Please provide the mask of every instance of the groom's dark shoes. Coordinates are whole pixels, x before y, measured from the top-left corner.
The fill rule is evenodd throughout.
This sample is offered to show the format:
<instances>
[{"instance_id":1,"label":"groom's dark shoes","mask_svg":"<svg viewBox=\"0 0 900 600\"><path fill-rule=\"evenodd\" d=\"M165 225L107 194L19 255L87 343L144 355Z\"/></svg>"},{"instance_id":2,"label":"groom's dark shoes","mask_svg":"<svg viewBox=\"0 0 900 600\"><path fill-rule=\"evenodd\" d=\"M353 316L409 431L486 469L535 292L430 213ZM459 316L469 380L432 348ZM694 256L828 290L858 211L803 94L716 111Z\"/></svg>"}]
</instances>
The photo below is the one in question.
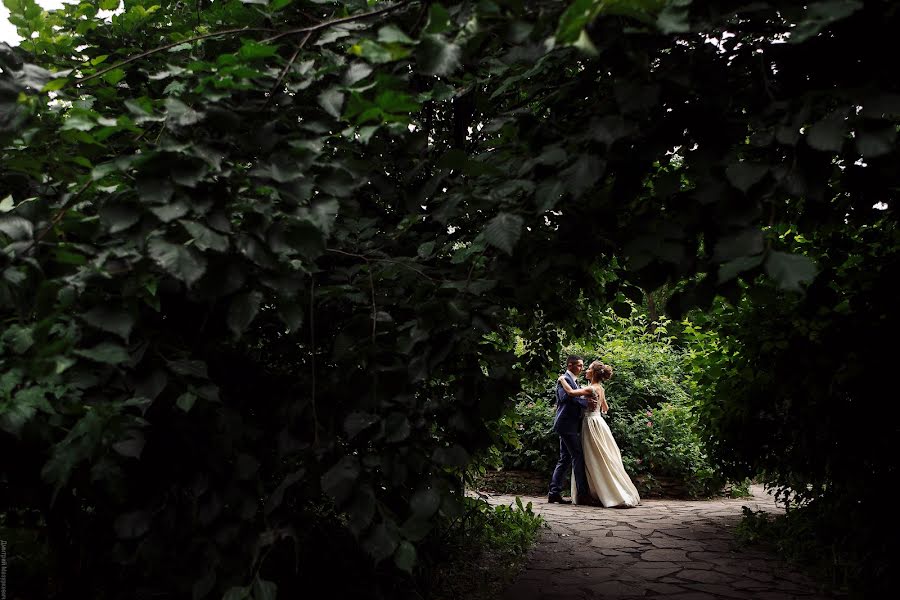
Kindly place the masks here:
<instances>
[{"instance_id":1,"label":"groom's dark shoes","mask_svg":"<svg viewBox=\"0 0 900 600\"><path fill-rule=\"evenodd\" d=\"M559 494L548 494L548 503L572 504L572 501L565 499Z\"/></svg>"}]
</instances>

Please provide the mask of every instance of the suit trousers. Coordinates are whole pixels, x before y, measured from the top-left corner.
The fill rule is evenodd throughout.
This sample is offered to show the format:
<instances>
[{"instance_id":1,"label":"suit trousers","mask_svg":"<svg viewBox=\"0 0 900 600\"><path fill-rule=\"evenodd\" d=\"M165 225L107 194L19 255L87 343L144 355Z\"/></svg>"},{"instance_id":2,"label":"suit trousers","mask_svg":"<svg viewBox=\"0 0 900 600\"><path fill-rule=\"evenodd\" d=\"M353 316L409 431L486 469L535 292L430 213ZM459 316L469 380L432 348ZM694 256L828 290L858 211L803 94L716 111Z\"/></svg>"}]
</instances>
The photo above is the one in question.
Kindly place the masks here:
<instances>
[{"instance_id":1,"label":"suit trousers","mask_svg":"<svg viewBox=\"0 0 900 600\"><path fill-rule=\"evenodd\" d=\"M572 468L577 492L580 496L587 497L589 490L585 471L584 458L580 433L574 432L566 433L558 432L560 439L560 456L552 476L549 490L551 495L561 495L568 472Z\"/></svg>"}]
</instances>

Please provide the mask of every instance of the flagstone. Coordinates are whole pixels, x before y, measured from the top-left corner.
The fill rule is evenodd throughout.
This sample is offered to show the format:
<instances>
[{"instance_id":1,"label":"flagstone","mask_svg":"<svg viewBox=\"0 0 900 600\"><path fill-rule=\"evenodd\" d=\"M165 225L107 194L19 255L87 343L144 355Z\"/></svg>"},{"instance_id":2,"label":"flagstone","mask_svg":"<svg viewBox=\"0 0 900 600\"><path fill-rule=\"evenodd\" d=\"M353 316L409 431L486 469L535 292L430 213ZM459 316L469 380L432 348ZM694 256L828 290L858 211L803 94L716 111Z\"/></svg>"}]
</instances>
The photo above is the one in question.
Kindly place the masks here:
<instances>
[{"instance_id":1,"label":"flagstone","mask_svg":"<svg viewBox=\"0 0 900 600\"><path fill-rule=\"evenodd\" d=\"M741 546L734 537L744 505L774 512L782 510L754 485L754 499L693 501L671 500L649 500L632 509L625 510L566 505L548 505L543 497L523 498L523 502L531 501L535 512L544 516L551 528L541 532L537 544L529 553L525 568L503 595L506 600L576 600L596 598L624 600L643 598L671 598L683 600L761 600L824 600L811 579L761 549ZM487 499L493 504L509 504L515 501L514 496L494 496Z\"/></svg>"}]
</instances>

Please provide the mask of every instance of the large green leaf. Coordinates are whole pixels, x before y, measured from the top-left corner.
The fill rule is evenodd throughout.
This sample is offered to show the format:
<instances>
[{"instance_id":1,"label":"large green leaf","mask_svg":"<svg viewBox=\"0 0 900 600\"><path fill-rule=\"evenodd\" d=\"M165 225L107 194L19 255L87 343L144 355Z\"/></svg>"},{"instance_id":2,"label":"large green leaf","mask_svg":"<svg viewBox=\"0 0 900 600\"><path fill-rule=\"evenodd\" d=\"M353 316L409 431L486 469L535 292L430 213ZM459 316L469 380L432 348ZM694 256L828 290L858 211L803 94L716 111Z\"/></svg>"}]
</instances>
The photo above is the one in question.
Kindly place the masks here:
<instances>
[{"instance_id":1,"label":"large green leaf","mask_svg":"<svg viewBox=\"0 0 900 600\"><path fill-rule=\"evenodd\" d=\"M120 345L110 342L104 342L87 349L78 349L74 351L75 354L97 362L116 365L125 362L130 358L127 349Z\"/></svg>"},{"instance_id":2,"label":"large green leaf","mask_svg":"<svg viewBox=\"0 0 900 600\"><path fill-rule=\"evenodd\" d=\"M387 527L385 523L380 523L374 527L369 535L363 542L363 547L373 560L378 563L391 556L397 547L399 542L397 534Z\"/></svg>"},{"instance_id":3,"label":"large green leaf","mask_svg":"<svg viewBox=\"0 0 900 600\"><path fill-rule=\"evenodd\" d=\"M336 118L340 118L345 95L336 88L332 88L322 92L318 97L319 105L330 115Z\"/></svg>"},{"instance_id":4,"label":"large green leaf","mask_svg":"<svg viewBox=\"0 0 900 600\"><path fill-rule=\"evenodd\" d=\"M417 54L419 66L425 74L446 76L450 74L458 67L461 55L461 47L437 35L430 35L424 37L420 44Z\"/></svg>"},{"instance_id":5,"label":"large green leaf","mask_svg":"<svg viewBox=\"0 0 900 600\"><path fill-rule=\"evenodd\" d=\"M822 0L815 2L810 2L806 7L806 13L803 18L790 32L789 43L802 43L819 34L824 28L837 21L845 19L857 11L863 8L863 2L856 0Z\"/></svg>"},{"instance_id":6,"label":"large green leaf","mask_svg":"<svg viewBox=\"0 0 900 600\"><path fill-rule=\"evenodd\" d=\"M503 212L494 217L487 225L484 229L482 235L487 243L498 248L504 252L511 255L521 235L524 222L522 217L515 214Z\"/></svg>"},{"instance_id":7,"label":"large green leaf","mask_svg":"<svg viewBox=\"0 0 900 600\"><path fill-rule=\"evenodd\" d=\"M202 276L206 269L206 259L194 250L183 245L169 242L161 238L153 238L148 245L148 250L150 255L157 264L170 275L190 286Z\"/></svg>"},{"instance_id":8,"label":"large green leaf","mask_svg":"<svg viewBox=\"0 0 900 600\"><path fill-rule=\"evenodd\" d=\"M814 262L809 258L803 255L774 251L768 255L765 264L766 271L778 284L781 288L793 291L802 291L801 283L810 283L815 277L817 270Z\"/></svg>"},{"instance_id":9,"label":"large green leaf","mask_svg":"<svg viewBox=\"0 0 900 600\"><path fill-rule=\"evenodd\" d=\"M110 305L98 306L82 314L81 317L85 322L98 329L116 334L127 341L135 323L135 319L133 314L123 308Z\"/></svg>"},{"instance_id":10,"label":"large green leaf","mask_svg":"<svg viewBox=\"0 0 900 600\"><path fill-rule=\"evenodd\" d=\"M229 308L227 320L228 326L236 338L240 337L256 316L259 311L262 298L262 293L258 291L253 291L239 294L232 299Z\"/></svg>"},{"instance_id":11,"label":"large green leaf","mask_svg":"<svg viewBox=\"0 0 900 600\"><path fill-rule=\"evenodd\" d=\"M323 491L334 499L335 503L340 505L348 499L360 475L360 468L359 459L351 456L345 456L322 476L321 483Z\"/></svg>"}]
</instances>

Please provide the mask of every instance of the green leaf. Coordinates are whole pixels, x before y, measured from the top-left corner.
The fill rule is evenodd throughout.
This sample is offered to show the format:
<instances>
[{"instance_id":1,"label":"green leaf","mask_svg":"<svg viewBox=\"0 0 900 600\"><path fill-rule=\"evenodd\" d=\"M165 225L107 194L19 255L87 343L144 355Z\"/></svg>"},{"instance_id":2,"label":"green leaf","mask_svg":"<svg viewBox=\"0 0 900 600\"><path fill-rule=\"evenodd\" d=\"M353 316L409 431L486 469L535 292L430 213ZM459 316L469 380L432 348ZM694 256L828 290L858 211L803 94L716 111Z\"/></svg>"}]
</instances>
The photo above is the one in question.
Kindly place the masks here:
<instances>
[{"instance_id":1,"label":"green leaf","mask_svg":"<svg viewBox=\"0 0 900 600\"><path fill-rule=\"evenodd\" d=\"M444 76L451 74L459 66L461 55L461 48L457 45L448 41L441 36L431 35L423 38L417 53L418 64L421 71L426 74Z\"/></svg>"},{"instance_id":2,"label":"green leaf","mask_svg":"<svg viewBox=\"0 0 900 600\"><path fill-rule=\"evenodd\" d=\"M169 125L178 128L192 125L200 121L204 117L203 113L195 110L176 98L169 97L164 100L167 115L166 120Z\"/></svg>"},{"instance_id":3,"label":"green leaf","mask_svg":"<svg viewBox=\"0 0 900 600\"><path fill-rule=\"evenodd\" d=\"M373 69L372 67L364 63L358 62L354 62L347 70L344 75L344 85L351 86L367 77L372 73Z\"/></svg>"},{"instance_id":4,"label":"green leaf","mask_svg":"<svg viewBox=\"0 0 900 600\"><path fill-rule=\"evenodd\" d=\"M373 414L358 412L353 412L347 416L344 422L344 429L347 434L348 439L352 439L364 430L380 420L378 416Z\"/></svg>"},{"instance_id":5,"label":"green leaf","mask_svg":"<svg viewBox=\"0 0 900 600\"><path fill-rule=\"evenodd\" d=\"M115 85L120 82L124 78L126 74L123 68L114 68L103 75L102 77L105 81L111 85Z\"/></svg>"},{"instance_id":6,"label":"green leaf","mask_svg":"<svg viewBox=\"0 0 900 600\"><path fill-rule=\"evenodd\" d=\"M201 251L212 250L219 252L225 252L228 248L228 238L195 221L181 220L179 222L188 232L192 236L194 245Z\"/></svg>"},{"instance_id":7,"label":"green leaf","mask_svg":"<svg viewBox=\"0 0 900 600\"><path fill-rule=\"evenodd\" d=\"M501 250L507 254L512 255L514 248L520 237L524 221L521 216L510 213L502 212L493 218L484 229L482 233L485 241L489 244Z\"/></svg>"},{"instance_id":8,"label":"green leaf","mask_svg":"<svg viewBox=\"0 0 900 600\"><path fill-rule=\"evenodd\" d=\"M420 258L425 259L431 257L435 247L435 241L427 241L420 245L417 250L417 254Z\"/></svg>"},{"instance_id":9,"label":"green leaf","mask_svg":"<svg viewBox=\"0 0 900 600\"><path fill-rule=\"evenodd\" d=\"M438 510L441 500L441 496L433 487L432 489L420 490L415 493L411 499L410 506L414 518L421 519L428 519Z\"/></svg>"},{"instance_id":10,"label":"green leaf","mask_svg":"<svg viewBox=\"0 0 900 600\"><path fill-rule=\"evenodd\" d=\"M53 92L57 91L61 89L68 83L68 79L64 78L60 78L51 81L44 85L41 91L44 92Z\"/></svg>"},{"instance_id":11,"label":"green leaf","mask_svg":"<svg viewBox=\"0 0 900 600\"><path fill-rule=\"evenodd\" d=\"M349 497L357 483L360 473L360 468L359 459L353 456L345 456L335 465L324 474L321 479L322 490L332 498L338 506L344 503Z\"/></svg>"},{"instance_id":12,"label":"green leaf","mask_svg":"<svg viewBox=\"0 0 900 600\"><path fill-rule=\"evenodd\" d=\"M105 10L114 10L118 8L120 0L100 0L99 5L100 9Z\"/></svg>"},{"instance_id":13,"label":"green leaf","mask_svg":"<svg viewBox=\"0 0 900 600\"><path fill-rule=\"evenodd\" d=\"M178 397L176 401L176 405L185 413L189 412L195 403L197 397L195 393L189 392L185 392Z\"/></svg>"},{"instance_id":14,"label":"green leaf","mask_svg":"<svg viewBox=\"0 0 900 600\"><path fill-rule=\"evenodd\" d=\"M7 197L0 201L0 213L4 213L12 211L15 207L15 203L12 196L8 195Z\"/></svg>"},{"instance_id":15,"label":"green leaf","mask_svg":"<svg viewBox=\"0 0 900 600\"><path fill-rule=\"evenodd\" d=\"M98 306L81 315L81 318L90 325L98 329L116 334L123 339L127 341L135 322L134 316L129 312L122 308L111 306Z\"/></svg>"},{"instance_id":16,"label":"green leaf","mask_svg":"<svg viewBox=\"0 0 900 600\"><path fill-rule=\"evenodd\" d=\"M562 171L560 179L566 183L566 187L572 194L576 198L580 197L594 186L604 173L606 169L606 162L596 156L587 154L588 155L582 155L570 166Z\"/></svg>"},{"instance_id":17,"label":"green leaf","mask_svg":"<svg viewBox=\"0 0 900 600\"><path fill-rule=\"evenodd\" d=\"M555 36L557 42L561 44L571 44L575 42L583 32L584 27L596 16L600 3L595 0L574 0L562 14L559 19Z\"/></svg>"},{"instance_id":18,"label":"green leaf","mask_svg":"<svg viewBox=\"0 0 900 600\"><path fill-rule=\"evenodd\" d=\"M135 458L140 458L145 445L145 439L143 434L139 431L135 430L131 430L127 439L117 442L112 445L113 449L118 453L123 456Z\"/></svg>"},{"instance_id":19,"label":"green leaf","mask_svg":"<svg viewBox=\"0 0 900 600\"><path fill-rule=\"evenodd\" d=\"M897 134L896 129L892 124L890 126L875 130L871 129L862 130L857 132L856 141L857 149L862 156L868 159L875 158L886 155L893 151Z\"/></svg>"},{"instance_id":20,"label":"green leaf","mask_svg":"<svg viewBox=\"0 0 900 600\"><path fill-rule=\"evenodd\" d=\"M809 283L814 279L817 272L815 264L811 259L803 255L774 251L769 254L765 264L766 271L781 288L793 291L802 291L801 283Z\"/></svg>"},{"instance_id":21,"label":"green leaf","mask_svg":"<svg viewBox=\"0 0 900 600\"><path fill-rule=\"evenodd\" d=\"M726 175L730 183L735 187L745 193L755 184L761 181L768 171L768 166L757 164L746 161L740 161L729 165L726 169Z\"/></svg>"},{"instance_id":22,"label":"green leaf","mask_svg":"<svg viewBox=\"0 0 900 600\"><path fill-rule=\"evenodd\" d=\"M163 204L167 203L172 199L174 192L174 187L171 181L168 177L139 177L136 182L136 189L142 202L146 202L152 204Z\"/></svg>"},{"instance_id":23,"label":"green leaf","mask_svg":"<svg viewBox=\"0 0 900 600\"><path fill-rule=\"evenodd\" d=\"M251 589L250 586L233 586L226 591L222 600L244 600L250 598Z\"/></svg>"},{"instance_id":24,"label":"green leaf","mask_svg":"<svg viewBox=\"0 0 900 600\"><path fill-rule=\"evenodd\" d=\"M32 222L22 217L7 213L5 214L0 214L0 233L4 234L14 241L28 241L33 239L34 228Z\"/></svg>"},{"instance_id":25,"label":"green leaf","mask_svg":"<svg viewBox=\"0 0 900 600\"><path fill-rule=\"evenodd\" d=\"M378 29L378 34L377 38L379 42L390 43L415 44L415 40L411 38L398 27L394 25L387 25Z\"/></svg>"},{"instance_id":26,"label":"green leaf","mask_svg":"<svg viewBox=\"0 0 900 600\"><path fill-rule=\"evenodd\" d=\"M687 8L691 3L691 0L671 0L659 13L656 20L656 25L663 34L686 33L690 31L689 12Z\"/></svg>"},{"instance_id":27,"label":"green leaf","mask_svg":"<svg viewBox=\"0 0 900 600\"><path fill-rule=\"evenodd\" d=\"M172 276L190 286L202 276L206 269L206 260L194 250L183 245L171 243L161 238L154 238L149 242L148 247L151 258L165 271Z\"/></svg>"},{"instance_id":28,"label":"green leaf","mask_svg":"<svg viewBox=\"0 0 900 600\"><path fill-rule=\"evenodd\" d=\"M293 302L282 302L278 308L278 316L287 328L289 332L296 332L302 326L305 315L305 308L297 303Z\"/></svg>"},{"instance_id":29,"label":"green leaf","mask_svg":"<svg viewBox=\"0 0 900 600\"><path fill-rule=\"evenodd\" d=\"M408 418L404 415L400 413L391 413L385 421L385 430L386 434L385 441L390 443L394 443L402 441L408 437L410 433L410 424ZM378 317L378 321L382 322L386 320L380 315L387 315L379 310Z\"/></svg>"},{"instance_id":30,"label":"green leaf","mask_svg":"<svg viewBox=\"0 0 900 600\"><path fill-rule=\"evenodd\" d=\"M28 351L34 345L33 333L31 327L15 324L7 325L0 338L0 342L11 347L12 351L17 354L22 354Z\"/></svg>"},{"instance_id":31,"label":"green leaf","mask_svg":"<svg viewBox=\"0 0 900 600\"><path fill-rule=\"evenodd\" d=\"M788 42L794 44L801 43L815 36L830 24L848 17L857 11L863 8L863 2L856 0L826 0L817 2L810 2L806 7L807 11L802 20L791 30Z\"/></svg>"},{"instance_id":32,"label":"green leaf","mask_svg":"<svg viewBox=\"0 0 900 600\"><path fill-rule=\"evenodd\" d=\"M427 24L425 30L428 33L442 33L450 29L452 25L450 20L450 16L447 9L438 3L431 3L429 10L429 15Z\"/></svg>"},{"instance_id":33,"label":"green leaf","mask_svg":"<svg viewBox=\"0 0 900 600\"><path fill-rule=\"evenodd\" d=\"M372 529L370 534L362 544L363 548L369 555L373 559L376 564L391 556L397 547L398 541L396 534L389 530L384 523L380 523Z\"/></svg>"},{"instance_id":34,"label":"green leaf","mask_svg":"<svg viewBox=\"0 0 900 600\"><path fill-rule=\"evenodd\" d=\"M395 564L399 569L408 573L411 573L417 561L417 556L415 547L409 542L404 540L398 546L394 556L394 560Z\"/></svg>"},{"instance_id":35,"label":"green leaf","mask_svg":"<svg viewBox=\"0 0 900 600\"><path fill-rule=\"evenodd\" d=\"M718 283L724 283L733 279L740 273L754 268L760 265L763 260L763 254L755 256L742 256L721 265L718 272Z\"/></svg>"},{"instance_id":36,"label":"green leaf","mask_svg":"<svg viewBox=\"0 0 900 600\"><path fill-rule=\"evenodd\" d=\"M350 505L347 510L351 531L358 535L371 524L375 514L376 504L374 494L369 486L361 486L356 492Z\"/></svg>"},{"instance_id":37,"label":"green leaf","mask_svg":"<svg viewBox=\"0 0 900 600\"><path fill-rule=\"evenodd\" d=\"M128 361L129 357L127 349L118 344L107 342L103 342L89 349L79 349L74 351L74 354L97 362L114 365Z\"/></svg>"},{"instance_id":38,"label":"green leaf","mask_svg":"<svg viewBox=\"0 0 900 600\"><path fill-rule=\"evenodd\" d=\"M409 50L395 45L387 45L379 43L369 39L364 39L351 47L350 52L355 55L365 59L369 62L377 64L388 63L403 58L409 54Z\"/></svg>"},{"instance_id":39,"label":"green leaf","mask_svg":"<svg viewBox=\"0 0 900 600\"><path fill-rule=\"evenodd\" d=\"M208 378L208 371L206 363L201 360L191 360L186 359L182 360L168 361L167 366L174 372L181 375L189 376L204 379Z\"/></svg>"},{"instance_id":40,"label":"green leaf","mask_svg":"<svg viewBox=\"0 0 900 600\"><path fill-rule=\"evenodd\" d=\"M345 95L336 88L331 88L324 91L318 96L319 105L330 115L336 118L340 118Z\"/></svg>"},{"instance_id":41,"label":"green leaf","mask_svg":"<svg viewBox=\"0 0 900 600\"><path fill-rule=\"evenodd\" d=\"M272 44L263 44L251 41L245 41L239 51L239 57L249 60L253 60L263 58L268 58L277 55L279 46Z\"/></svg>"},{"instance_id":42,"label":"green leaf","mask_svg":"<svg viewBox=\"0 0 900 600\"><path fill-rule=\"evenodd\" d=\"M119 516L115 519L114 528L117 536L121 539L135 539L144 535L150 528L151 515L146 511L139 510L126 513Z\"/></svg>"},{"instance_id":43,"label":"green leaf","mask_svg":"<svg viewBox=\"0 0 900 600\"><path fill-rule=\"evenodd\" d=\"M128 229L139 221L141 217L141 209L134 205L116 202L104 205L100 209L100 217L106 223L109 228L109 232L114 234L124 231Z\"/></svg>"},{"instance_id":44,"label":"green leaf","mask_svg":"<svg viewBox=\"0 0 900 600\"><path fill-rule=\"evenodd\" d=\"M842 115L834 115L818 122L809 128L806 138L809 145L814 148L821 151L825 151L840 152L847 134L847 123Z\"/></svg>"},{"instance_id":45,"label":"green leaf","mask_svg":"<svg viewBox=\"0 0 900 600\"><path fill-rule=\"evenodd\" d=\"M257 576L253 584L253 600L276 600L277 596L277 586L274 582L262 579Z\"/></svg>"},{"instance_id":46,"label":"green leaf","mask_svg":"<svg viewBox=\"0 0 900 600\"><path fill-rule=\"evenodd\" d=\"M762 232L758 229L752 228L748 228L737 231L728 236L724 236L716 242L714 248L713 259L718 262L725 262L737 258L761 253L763 250L763 237Z\"/></svg>"},{"instance_id":47,"label":"green leaf","mask_svg":"<svg viewBox=\"0 0 900 600\"><path fill-rule=\"evenodd\" d=\"M233 298L229 307L227 319L228 326L234 335L235 339L239 338L256 316L258 313L262 299L262 293L258 291L253 291L245 293L239 294Z\"/></svg>"},{"instance_id":48,"label":"green leaf","mask_svg":"<svg viewBox=\"0 0 900 600\"><path fill-rule=\"evenodd\" d=\"M2 396L10 394L8 390L4 390L4 393L0 394L0 428L18 437L23 426L40 410L51 415L55 413L54 409L47 401L45 397L46 391L44 387L32 386L18 390L10 401L3 403ZM7 388L10 382L6 381L0 387Z\"/></svg>"},{"instance_id":49,"label":"green leaf","mask_svg":"<svg viewBox=\"0 0 900 600\"><path fill-rule=\"evenodd\" d=\"M456 467L465 467L469 461L469 454L463 447L458 444L452 445L454 446L437 448L434 452L432 458L438 464Z\"/></svg>"}]
</instances>

